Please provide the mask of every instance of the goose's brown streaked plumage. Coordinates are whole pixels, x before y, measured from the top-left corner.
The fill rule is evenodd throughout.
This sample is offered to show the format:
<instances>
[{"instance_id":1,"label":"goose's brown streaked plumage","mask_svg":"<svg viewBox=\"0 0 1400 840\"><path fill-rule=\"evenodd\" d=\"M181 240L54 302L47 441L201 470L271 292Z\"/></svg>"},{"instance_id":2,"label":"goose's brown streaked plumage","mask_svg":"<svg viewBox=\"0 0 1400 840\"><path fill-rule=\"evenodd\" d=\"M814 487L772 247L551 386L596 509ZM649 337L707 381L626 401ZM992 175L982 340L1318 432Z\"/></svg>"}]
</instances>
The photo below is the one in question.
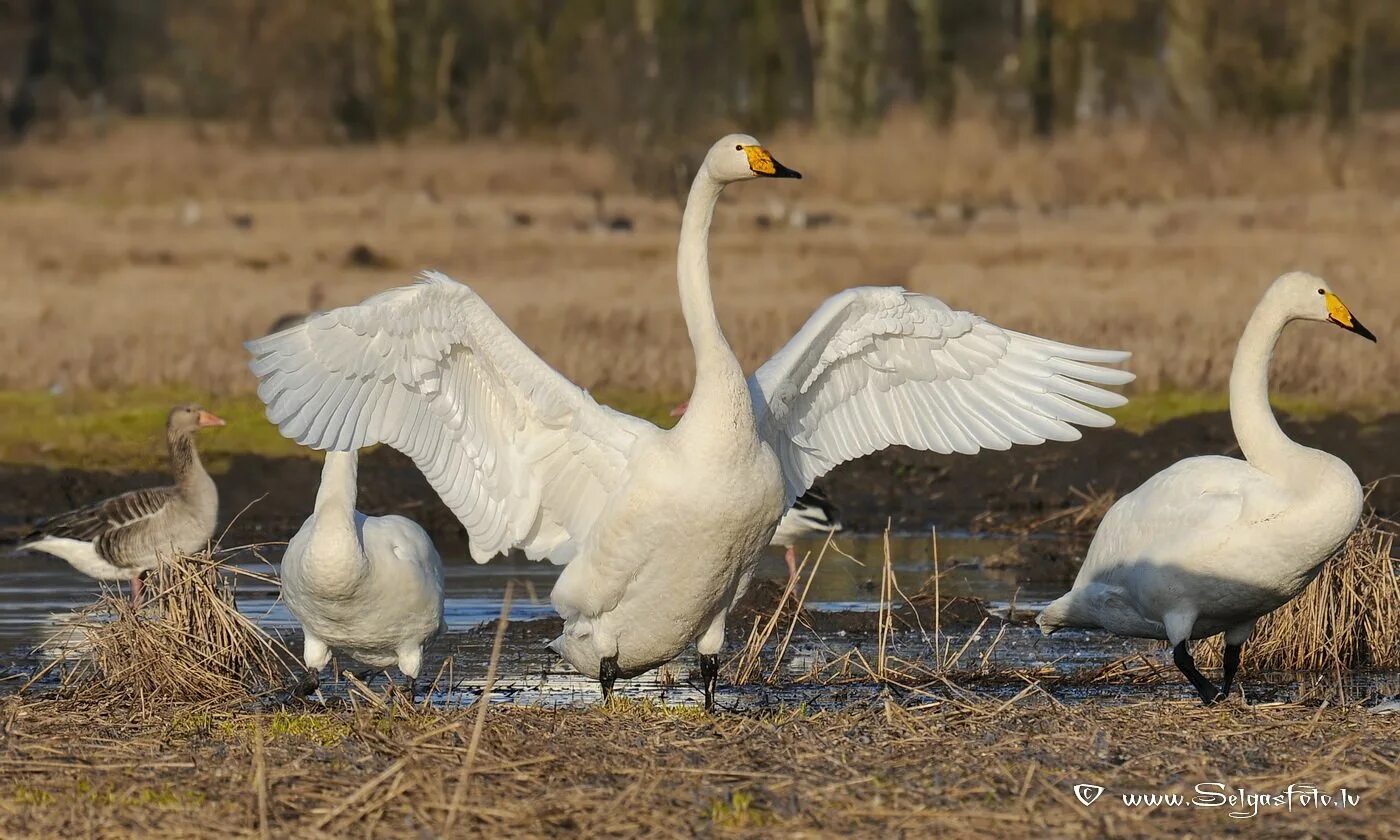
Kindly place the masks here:
<instances>
[{"instance_id":1,"label":"goose's brown streaked plumage","mask_svg":"<svg viewBox=\"0 0 1400 840\"><path fill-rule=\"evenodd\" d=\"M217 488L200 460L193 436L201 428L225 425L225 421L199 406L187 404L174 407L167 417L166 432L174 485L130 491L40 522L35 531L20 545L20 549L44 552L60 558L88 576L103 580L132 580L133 599L139 599L141 574L155 567L161 555L192 552L206 547L217 525L218 503Z\"/></svg>"}]
</instances>

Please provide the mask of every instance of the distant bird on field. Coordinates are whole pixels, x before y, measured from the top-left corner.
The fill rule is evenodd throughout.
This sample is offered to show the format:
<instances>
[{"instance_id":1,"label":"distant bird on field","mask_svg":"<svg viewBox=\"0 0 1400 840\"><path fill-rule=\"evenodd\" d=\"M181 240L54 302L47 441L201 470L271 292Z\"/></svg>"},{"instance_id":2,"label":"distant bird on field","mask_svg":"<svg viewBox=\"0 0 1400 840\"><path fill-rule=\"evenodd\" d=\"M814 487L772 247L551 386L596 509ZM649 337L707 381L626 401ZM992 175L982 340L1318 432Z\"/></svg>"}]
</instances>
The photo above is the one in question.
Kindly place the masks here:
<instances>
[{"instance_id":1,"label":"distant bird on field","mask_svg":"<svg viewBox=\"0 0 1400 840\"><path fill-rule=\"evenodd\" d=\"M320 313L324 302L324 290L322 284L318 282L312 285L308 293L307 304L307 311L286 313L278 317L269 328L266 334L271 335L300 324Z\"/></svg>"},{"instance_id":2,"label":"distant bird on field","mask_svg":"<svg viewBox=\"0 0 1400 840\"><path fill-rule=\"evenodd\" d=\"M192 553L206 548L213 536L218 516L218 489L200 461L194 438L199 429L226 425L224 420L195 404L174 406L167 418L166 433L174 485L134 490L42 521L18 548L42 552L64 559L77 570L99 580L131 580L133 603L140 603L143 574L156 567L161 557Z\"/></svg>"},{"instance_id":3,"label":"distant bird on field","mask_svg":"<svg viewBox=\"0 0 1400 840\"><path fill-rule=\"evenodd\" d=\"M1374 341L1376 337L1358 321L1322 279L1296 271L1279 277L1267 290L1245 326L1233 363L1229 395L1232 422L1244 459L1216 456L1187 458L1162 471L1116 503L1103 518L1071 591L1050 604L1036 619L1046 635L1064 627L1101 628L1123 636L1169 640L1175 661L1207 705L1227 697L1255 621L1296 597L1355 528L1362 513L1363 491L1351 467L1333 455L1297 444L1283 433L1269 405L1268 366L1278 337L1289 322L1301 319L1330 322ZM1218 689L1198 671L1190 652L1190 641L1225 634L1223 683Z\"/></svg>"},{"instance_id":4,"label":"distant bird on field","mask_svg":"<svg viewBox=\"0 0 1400 840\"><path fill-rule=\"evenodd\" d=\"M602 189L596 189L591 192L591 197L593 204L594 216L591 226L592 230L599 232L625 233L633 231L634 223L631 218L620 213L608 213L606 206L606 195Z\"/></svg>"},{"instance_id":5,"label":"distant bird on field","mask_svg":"<svg viewBox=\"0 0 1400 840\"><path fill-rule=\"evenodd\" d=\"M797 576L795 543L800 540L815 539L825 539L829 534L842 532L843 528L837 509L820 489L812 487L796 499L780 521L769 545L784 547L786 563L790 580Z\"/></svg>"},{"instance_id":6,"label":"distant bird on field","mask_svg":"<svg viewBox=\"0 0 1400 840\"><path fill-rule=\"evenodd\" d=\"M301 690L314 691L333 650L341 650L362 663L380 668L396 665L405 676L410 697L421 668L423 649L444 627L442 619L444 594L441 560L428 534L416 523L402 516L371 517L356 511L358 452L327 451L314 511L291 540L281 564L282 598L302 626L304 633L303 660L309 672Z\"/></svg>"},{"instance_id":7,"label":"distant bird on field","mask_svg":"<svg viewBox=\"0 0 1400 840\"><path fill-rule=\"evenodd\" d=\"M769 545L785 548L784 558L788 570L789 580L796 578L797 570L795 545L799 540L824 539L828 534L842 532L843 526L839 519L839 511L822 490L813 486L797 498L780 521ZM683 416L688 406L688 400L676 406L669 414L673 417Z\"/></svg>"}]
</instances>

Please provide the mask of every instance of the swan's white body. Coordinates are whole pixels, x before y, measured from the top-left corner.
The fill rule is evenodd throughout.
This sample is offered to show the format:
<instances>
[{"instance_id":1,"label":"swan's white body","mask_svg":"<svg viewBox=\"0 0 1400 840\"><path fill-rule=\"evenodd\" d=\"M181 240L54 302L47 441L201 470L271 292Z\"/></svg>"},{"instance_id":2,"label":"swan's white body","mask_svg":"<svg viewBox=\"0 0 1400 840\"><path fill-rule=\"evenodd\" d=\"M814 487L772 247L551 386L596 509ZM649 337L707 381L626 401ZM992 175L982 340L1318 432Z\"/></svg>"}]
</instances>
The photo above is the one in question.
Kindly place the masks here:
<instances>
[{"instance_id":1,"label":"swan's white body","mask_svg":"<svg viewBox=\"0 0 1400 840\"><path fill-rule=\"evenodd\" d=\"M282 594L285 603L304 628L304 664L314 673L326 666L332 650L339 650L364 663L379 668L395 665L411 680L419 675L423 648L442 628L443 578L440 557L425 530L403 516L370 517L356 511L357 452L328 452L314 511L292 539L281 563Z\"/></svg>"},{"instance_id":2,"label":"swan's white body","mask_svg":"<svg viewBox=\"0 0 1400 840\"><path fill-rule=\"evenodd\" d=\"M704 435L669 435L657 432L634 451L629 479L605 513L606 527L594 531L585 550L563 570L551 594L551 601L566 621L566 631L551 646L584 673L597 678L599 660L616 655L620 677L634 675L671 660L697 639L701 653L716 653L722 645L726 613L768 542L785 506L783 477L776 454L751 433L747 447L704 440Z\"/></svg>"},{"instance_id":3,"label":"swan's white body","mask_svg":"<svg viewBox=\"0 0 1400 840\"><path fill-rule=\"evenodd\" d=\"M785 548L785 559L790 579L797 575L795 545L800 540L817 537L823 537L843 530L836 508L823 493L814 487L809 489L796 498L781 518L770 541L770 546ZM671 411L673 417L682 417L688 407L688 401L680 404ZM740 597L747 585L741 585L739 592Z\"/></svg>"},{"instance_id":4,"label":"swan's white body","mask_svg":"<svg viewBox=\"0 0 1400 840\"><path fill-rule=\"evenodd\" d=\"M1275 282L1258 304L1240 340L1230 380L1230 416L1245 460L1216 456L1188 458L1164 470L1116 503L1102 521L1071 591L1048 606L1037 620L1046 633L1062 627L1102 628L1120 635L1168 640L1174 644L1224 633L1228 645L1243 645L1257 620L1293 598L1316 576L1322 564L1352 532L1361 516L1363 493L1354 472L1338 457L1294 443L1280 429L1269 405L1267 376L1270 356L1283 326L1296 318L1328 319L1324 282L1310 275L1289 273Z\"/></svg>"},{"instance_id":5,"label":"swan's white body","mask_svg":"<svg viewBox=\"0 0 1400 840\"><path fill-rule=\"evenodd\" d=\"M248 342L268 417L288 436L314 448L345 449L382 441L408 454L467 528L473 557L481 562L512 548L567 565L551 595L566 630L552 645L580 672L598 677L602 659L615 657L620 676L639 673L669 661L695 640L704 657L720 650L727 612L788 505L832 466L895 444L949 453L1080 437L1072 423L1107 427L1112 419L1083 405L1117 406L1123 398L1087 383L1122 384L1132 375L1091 363L1120 363L1128 354L1079 348L1002 330L976 316L899 288L854 288L830 298L787 345L747 381L714 315L706 245L712 213L724 184L761 175L789 174L749 137L735 134L714 145L694 182L684 214L678 258L681 305L695 353L696 381L688 412L669 432L599 405L533 354L469 288L436 273L355 306L330 311L288 331Z\"/></svg>"}]
</instances>

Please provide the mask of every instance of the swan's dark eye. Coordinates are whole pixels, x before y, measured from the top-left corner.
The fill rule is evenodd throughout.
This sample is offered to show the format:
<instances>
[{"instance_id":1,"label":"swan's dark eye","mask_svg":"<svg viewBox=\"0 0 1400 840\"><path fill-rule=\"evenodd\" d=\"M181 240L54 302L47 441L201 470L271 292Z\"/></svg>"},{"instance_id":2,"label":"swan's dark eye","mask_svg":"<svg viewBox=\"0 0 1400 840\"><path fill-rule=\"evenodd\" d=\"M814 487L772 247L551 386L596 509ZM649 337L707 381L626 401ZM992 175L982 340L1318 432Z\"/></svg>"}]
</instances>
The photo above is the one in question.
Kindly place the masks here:
<instances>
[{"instance_id":1,"label":"swan's dark eye","mask_svg":"<svg viewBox=\"0 0 1400 840\"><path fill-rule=\"evenodd\" d=\"M1319 295L1325 295L1325 293L1324 289L1320 288L1317 290Z\"/></svg>"},{"instance_id":2,"label":"swan's dark eye","mask_svg":"<svg viewBox=\"0 0 1400 840\"><path fill-rule=\"evenodd\" d=\"M742 144L736 144L735 149L738 151L742 151L743 147Z\"/></svg>"}]
</instances>

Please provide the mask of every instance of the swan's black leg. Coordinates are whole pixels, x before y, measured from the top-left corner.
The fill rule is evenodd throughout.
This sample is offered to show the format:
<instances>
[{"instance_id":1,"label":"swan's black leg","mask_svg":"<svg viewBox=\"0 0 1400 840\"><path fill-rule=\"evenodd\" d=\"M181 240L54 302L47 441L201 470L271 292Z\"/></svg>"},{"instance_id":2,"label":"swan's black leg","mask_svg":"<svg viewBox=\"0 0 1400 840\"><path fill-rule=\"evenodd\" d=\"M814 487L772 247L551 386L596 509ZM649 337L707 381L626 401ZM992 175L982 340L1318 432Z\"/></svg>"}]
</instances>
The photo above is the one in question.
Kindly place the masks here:
<instances>
[{"instance_id":1,"label":"swan's black leg","mask_svg":"<svg viewBox=\"0 0 1400 840\"><path fill-rule=\"evenodd\" d=\"M1232 684L1240 663L1242 651L1242 645L1234 645L1226 644L1224 648L1224 664L1223 677L1220 695L1220 699L1224 699L1230 692Z\"/></svg>"},{"instance_id":2,"label":"swan's black leg","mask_svg":"<svg viewBox=\"0 0 1400 840\"><path fill-rule=\"evenodd\" d=\"M713 710L719 670L718 654L700 654L699 659L701 674L704 687L704 706L707 711Z\"/></svg>"},{"instance_id":3,"label":"swan's black leg","mask_svg":"<svg viewBox=\"0 0 1400 840\"><path fill-rule=\"evenodd\" d=\"M611 698L613 687L619 673L617 657L615 656L600 659L599 679L602 690L603 698L605 702Z\"/></svg>"},{"instance_id":4,"label":"swan's black leg","mask_svg":"<svg viewBox=\"0 0 1400 840\"><path fill-rule=\"evenodd\" d=\"M1189 640L1182 640L1173 649L1173 658L1176 665L1190 681L1200 696L1204 705L1210 705L1222 698L1222 694L1197 668L1189 649Z\"/></svg>"}]
</instances>

